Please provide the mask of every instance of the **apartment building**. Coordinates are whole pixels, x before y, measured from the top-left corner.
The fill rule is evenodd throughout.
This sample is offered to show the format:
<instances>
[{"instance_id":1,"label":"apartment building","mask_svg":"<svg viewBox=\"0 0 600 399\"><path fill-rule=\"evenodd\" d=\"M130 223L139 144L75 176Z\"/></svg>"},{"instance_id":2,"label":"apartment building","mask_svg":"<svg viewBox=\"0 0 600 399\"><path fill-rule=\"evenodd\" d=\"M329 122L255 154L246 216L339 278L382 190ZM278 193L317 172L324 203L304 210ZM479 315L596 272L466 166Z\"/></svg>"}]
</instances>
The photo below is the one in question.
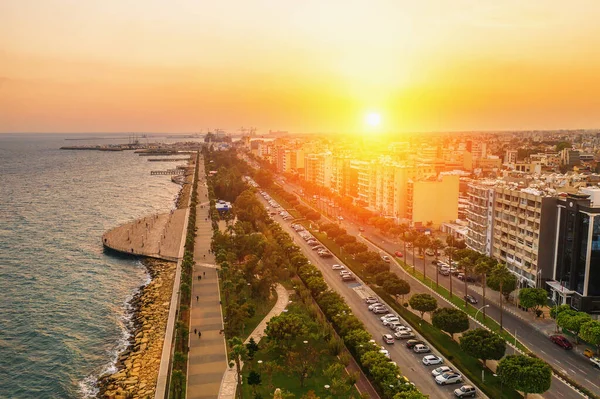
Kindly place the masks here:
<instances>
[{"instance_id":1,"label":"apartment building","mask_svg":"<svg viewBox=\"0 0 600 399\"><path fill-rule=\"evenodd\" d=\"M306 154L304 159L305 175L305 180L322 187L329 188L331 187L332 177L332 164L333 158L331 152L324 152L326 153L312 154Z\"/></svg>"},{"instance_id":2,"label":"apartment building","mask_svg":"<svg viewBox=\"0 0 600 399\"><path fill-rule=\"evenodd\" d=\"M558 214L555 227L556 239L556 244L551 251L554 259L551 278L546 283L552 294L554 300L559 304L568 304L576 310L583 311L594 314L600 314L600 188L582 188L578 194L571 194L560 197L557 203L557 210Z\"/></svg>"},{"instance_id":3,"label":"apartment building","mask_svg":"<svg viewBox=\"0 0 600 399\"><path fill-rule=\"evenodd\" d=\"M458 216L459 176L450 174L442 174L437 178L409 180L407 184L406 213L405 217L409 220L412 225L417 224L430 225L435 228L440 226L443 222L454 222Z\"/></svg>"},{"instance_id":4,"label":"apartment building","mask_svg":"<svg viewBox=\"0 0 600 399\"><path fill-rule=\"evenodd\" d=\"M375 167L374 162L358 160L350 160L350 168L354 170L357 176L357 196L358 200L364 203L369 207L375 207L376 190Z\"/></svg>"},{"instance_id":5,"label":"apartment building","mask_svg":"<svg viewBox=\"0 0 600 399\"><path fill-rule=\"evenodd\" d=\"M470 183L467 187L468 207L466 211L466 218L468 225L468 231L465 242L468 247L480 253L490 256L492 255L493 221L494 195L497 180L483 180Z\"/></svg>"},{"instance_id":6,"label":"apartment building","mask_svg":"<svg viewBox=\"0 0 600 399\"><path fill-rule=\"evenodd\" d=\"M494 188L494 202L492 226L493 228L492 251L491 255L499 261L506 264L510 271L514 273L522 286L537 287L543 286L542 281L552 278L553 254L548 249L554 246L556 223L556 209L557 199L554 193L531 188L518 188L514 186L502 186Z\"/></svg>"}]
</instances>

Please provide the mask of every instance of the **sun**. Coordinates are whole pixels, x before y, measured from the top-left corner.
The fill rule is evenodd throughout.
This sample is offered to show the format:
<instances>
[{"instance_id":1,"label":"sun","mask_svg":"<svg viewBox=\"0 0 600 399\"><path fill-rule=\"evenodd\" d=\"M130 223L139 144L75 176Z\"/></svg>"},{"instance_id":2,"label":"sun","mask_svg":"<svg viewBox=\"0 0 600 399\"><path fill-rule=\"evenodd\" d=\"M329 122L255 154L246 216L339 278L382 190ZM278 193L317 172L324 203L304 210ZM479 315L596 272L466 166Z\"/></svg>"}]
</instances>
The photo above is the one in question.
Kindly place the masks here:
<instances>
[{"instance_id":1,"label":"sun","mask_svg":"<svg viewBox=\"0 0 600 399\"><path fill-rule=\"evenodd\" d=\"M381 123L381 115L378 113L374 112L370 112L365 115L365 122L368 126L373 127L378 127Z\"/></svg>"}]
</instances>

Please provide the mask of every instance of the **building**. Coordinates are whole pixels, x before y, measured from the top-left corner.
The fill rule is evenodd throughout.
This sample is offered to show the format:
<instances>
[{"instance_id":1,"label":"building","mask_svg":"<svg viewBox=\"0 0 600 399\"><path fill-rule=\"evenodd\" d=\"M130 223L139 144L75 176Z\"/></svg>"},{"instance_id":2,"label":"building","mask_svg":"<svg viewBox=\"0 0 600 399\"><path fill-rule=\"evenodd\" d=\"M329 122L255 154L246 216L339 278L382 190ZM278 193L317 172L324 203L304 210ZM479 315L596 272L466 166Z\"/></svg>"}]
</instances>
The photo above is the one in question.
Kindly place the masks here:
<instances>
[{"instance_id":1,"label":"building","mask_svg":"<svg viewBox=\"0 0 600 399\"><path fill-rule=\"evenodd\" d=\"M331 187L332 177L332 162L333 158L331 152L324 152L326 153L314 154L306 154L304 161L305 173L305 180L322 187L329 188Z\"/></svg>"},{"instance_id":2,"label":"building","mask_svg":"<svg viewBox=\"0 0 600 399\"><path fill-rule=\"evenodd\" d=\"M509 270L515 274L519 280L521 286L528 287L543 287L542 281L552 278L553 254L548 249L554 246L556 227L556 207L557 199L554 193L544 191L532 188L519 188L507 186L502 186L494 188L492 256L502 263L506 264Z\"/></svg>"},{"instance_id":3,"label":"building","mask_svg":"<svg viewBox=\"0 0 600 399\"><path fill-rule=\"evenodd\" d=\"M568 304L576 310L600 315L600 188L582 188L578 194L571 194L561 197L557 204L558 216L556 222L556 242L553 253L554 260L551 277L546 283L552 293L552 297L557 304Z\"/></svg>"},{"instance_id":4,"label":"building","mask_svg":"<svg viewBox=\"0 0 600 399\"><path fill-rule=\"evenodd\" d=\"M506 150L504 159L504 163L507 164L513 164L517 163L518 151L516 150Z\"/></svg>"},{"instance_id":5,"label":"building","mask_svg":"<svg viewBox=\"0 0 600 399\"><path fill-rule=\"evenodd\" d=\"M465 242L468 247L480 253L490 256L492 255L493 221L494 194L497 182L494 180L484 180L480 181L475 181L467 185L467 193L469 206L466 212L466 217L468 224L468 231Z\"/></svg>"},{"instance_id":6,"label":"building","mask_svg":"<svg viewBox=\"0 0 600 399\"><path fill-rule=\"evenodd\" d=\"M407 186L407 202L406 217L412 225L418 224L429 225L433 227L439 227L442 223L449 222L454 222L458 217L459 175L442 174L437 178L409 180Z\"/></svg>"},{"instance_id":7,"label":"building","mask_svg":"<svg viewBox=\"0 0 600 399\"><path fill-rule=\"evenodd\" d=\"M573 166L578 166L580 163L580 152L571 148L564 148L560 153L560 161L562 166L566 166L571 169Z\"/></svg>"}]
</instances>

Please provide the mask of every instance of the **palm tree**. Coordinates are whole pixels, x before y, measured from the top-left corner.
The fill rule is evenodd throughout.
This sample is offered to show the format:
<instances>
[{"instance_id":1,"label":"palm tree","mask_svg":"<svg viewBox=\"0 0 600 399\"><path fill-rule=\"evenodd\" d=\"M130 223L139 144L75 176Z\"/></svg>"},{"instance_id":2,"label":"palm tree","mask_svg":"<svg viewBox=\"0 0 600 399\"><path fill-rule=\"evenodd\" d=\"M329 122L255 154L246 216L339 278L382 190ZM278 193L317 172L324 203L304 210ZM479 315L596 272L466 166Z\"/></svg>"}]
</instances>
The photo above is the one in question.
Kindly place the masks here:
<instances>
[{"instance_id":1,"label":"palm tree","mask_svg":"<svg viewBox=\"0 0 600 399\"><path fill-rule=\"evenodd\" d=\"M465 307L468 307L468 302L466 298L468 294L468 279L469 273L471 273L475 266L475 263L472 256L466 256L459 260L459 265L464 271L463 275L464 289L464 295Z\"/></svg>"},{"instance_id":2,"label":"palm tree","mask_svg":"<svg viewBox=\"0 0 600 399\"><path fill-rule=\"evenodd\" d=\"M492 270L496 262L494 259L487 256L482 256L475 264L474 271L482 276L482 297L483 315L483 319L486 320L486 280L487 276Z\"/></svg>"},{"instance_id":3,"label":"palm tree","mask_svg":"<svg viewBox=\"0 0 600 399\"><path fill-rule=\"evenodd\" d=\"M406 260L406 234L409 230L409 226L407 224L403 223L398 226L399 231L401 236L402 236L403 246L403 254Z\"/></svg>"},{"instance_id":4,"label":"palm tree","mask_svg":"<svg viewBox=\"0 0 600 399\"><path fill-rule=\"evenodd\" d=\"M230 356L234 361L236 366L237 378L237 393L239 398L242 399L243 398L242 387L241 362L247 359L248 351L246 347L243 343L241 339L237 337L232 337L228 342L230 349Z\"/></svg>"},{"instance_id":5,"label":"palm tree","mask_svg":"<svg viewBox=\"0 0 600 399\"><path fill-rule=\"evenodd\" d=\"M506 266L506 265L498 263L494 268L491 273L487 282L488 286L493 289L497 289L500 293L500 329L503 330L503 298L505 291L511 292L516 285L516 279L515 275L510 272Z\"/></svg>"},{"instance_id":6,"label":"palm tree","mask_svg":"<svg viewBox=\"0 0 600 399\"><path fill-rule=\"evenodd\" d=\"M424 252L429 248L431 244L431 240L429 236L423 234L418 237L415 243L415 244L419 249L423 256L423 277L425 284L426 282L426 257Z\"/></svg>"},{"instance_id":7,"label":"palm tree","mask_svg":"<svg viewBox=\"0 0 600 399\"><path fill-rule=\"evenodd\" d=\"M437 268L437 264L439 252L437 252L445 247L444 243L439 239L437 238L432 240L430 247L434 251L435 255L434 254ZM436 288L440 287L439 286L439 281L438 283L439 277L439 272L437 272L436 275Z\"/></svg>"},{"instance_id":8,"label":"palm tree","mask_svg":"<svg viewBox=\"0 0 600 399\"><path fill-rule=\"evenodd\" d=\"M415 243L419 236L418 232L414 230L410 230L406 239L406 241L407 241L412 244L412 257L413 275L415 272Z\"/></svg>"},{"instance_id":9,"label":"palm tree","mask_svg":"<svg viewBox=\"0 0 600 399\"><path fill-rule=\"evenodd\" d=\"M455 249L452 245L448 245L445 249L445 254L448 256L450 269L452 266L452 257L455 250ZM450 282L449 289L449 297L451 300L453 293L452 275L450 272L450 277L449 284Z\"/></svg>"}]
</instances>

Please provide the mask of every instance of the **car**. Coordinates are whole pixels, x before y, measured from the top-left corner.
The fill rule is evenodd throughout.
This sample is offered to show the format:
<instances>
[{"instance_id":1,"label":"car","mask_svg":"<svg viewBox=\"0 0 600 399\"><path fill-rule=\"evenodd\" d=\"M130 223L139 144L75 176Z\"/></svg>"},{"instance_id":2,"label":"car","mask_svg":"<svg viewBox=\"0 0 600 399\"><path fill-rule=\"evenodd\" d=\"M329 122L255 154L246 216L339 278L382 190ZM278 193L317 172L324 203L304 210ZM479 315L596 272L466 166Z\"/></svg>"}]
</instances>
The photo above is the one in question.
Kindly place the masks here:
<instances>
[{"instance_id":1,"label":"car","mask_svg":"<svg viewBox=\"0 0 600 399\"><path fill-rule=\"evenodd\" d=\"M591 359L590 357L590 362L595 366L593 367L600 368L600 357L592 357Z\"/></svg>"},{"instance_id":2,"label":"car","mask_svg":"<svg viewBox=\"0 0 600 399\"><path fill-rule=\"evenodd\" d=\"M340 221L343 221L345 219L341 216L339 216L336 218Z\"/></svg>"},{"instance_id":3,"label":"car","mask_svg":"<svg viewBox=\"0 0 600 399\"><path fill-rule=\"evenodd\" d=\"M400 327L403 327L403 324L399 321L394 321L390 323L388 323L387 327L391 330L395 332L396 332L396 329Z\"/></svg>"},{"instance_id":4,"label":"car","mask_svg":"<svg viewBox=\"0 0 600 399\"><path fill-rule=\"evenodd\" d=\"M567 350L574 348L570 341L565 337L561 335L552 335L551 337L550 335L550 340L559 346Z\"/></svg>"},{"instance_id":5,"label":"car","mask_svg":"<svg viewBox=\"0 0 600 399\"><path fill-rule=\"evenodd\" d=\"M403 331L412 332L412 330L411 328L406 326L401 325L396 327L395 328L395 332L399 332Z\"/></svg>"},{"instance_id":6,"label":"car","mask_svg":"<svg viewBox=\"0 0 600 399\"><path fill-rule=\"evenodd\" d=\"M368 306L368 309L372 311L375 307L381 306L385 306L383 304L379 302L375 302Z\"/></svg>"},{"instance_id":7,"label":"car","mask_svg":"<svg viewBox=\"0 0 600 399\"><path fill-rule=\"evenodd\" d=\"M343 270L346 268L342 265L338 264L334 264L333 266L332 264L332 269L335 270Z\"/></svg>"},{"instance_id":8,"label":"car","mask_svg":"<svg viewBox=\"0 0 600 399\"><path fill-rule=\"evenodd\" d=\"M450 270L447 268L440 268L439 270L439 274L440 274L444 276L449 276L450 274Z\"/></svg>"},{"instance_id":9,"label":"car","mask_svg":"<svg viewBox=\"0 0 600 399\"><path fill-rule=\"evenodd\" d=\"M424 342L420 340L413 339L409 339L406 343L405 346L410 349L415 348L413 347L420 344L424 344Z\"/></svg>"},{"instance_id":10,"label":"car","mask_svg":"<svg viewBox=\"0 0 600 399\"><path fill-rule=\"evenodd\" d=\"M319 245L315 246L310 249L314 250L312 251L325 250L325 247L322 245Z\"/></svg>"},{"instance_id":11,"label":"car","mask_svg":"<svg viewBox=\"0 0 600 399\"><path fill-rule=\"evenodd\" d=\"M341 275L339 276L342 276L346 274L351 274L351 272L347 270L342 269L339 274Z\"/></svg>"},{"instance_id":12,"label":"car","mask_svg":"<svg viewBox=\"0 0 600 399\"><path fill-rule=\"evenodd\" d=\"M454 390L453 392L456 397L460 398L471 397L475 397L476 395L476 388L470 385L463 385L462 387Z\"/></svg>"},{"instance_id":13,"label":"car","mask_svg":"<svg viewBox=\"0 0 600 399\"><path fill-rule=\"evenodd\" d=\"M382 260L387 263L391 263L389 262L391 261L389 256L385 255L383 257L382 255Z\"/></svg>"},{"instance_id":14,"label":"car","mask_svg":"<svg viewBox=\"0 0 600 399\"><path fill-rule=\"evenodd\" d=\"M425 251L426 255L431 256L435 256L435 252L432 250L427 250Z\"/></svg>"},{"instance_id":15,"label":"car","mask_svg":"<svg viewBox=\"0 0 600 399\"><path fill-rule=\"evenodd\" d=\"M383 341L387 344L394 344L395 342L395 340L393 336L389 334L383 334L382 337Z\"/></svg>"},{"instance_id":16,"label":"car","mask_svg":"<svg viewBox=\"0 0 600 399\"><path fill-rule=\"evenodd\" d=\"M363 232L366 230L362 227L359 227L359 232Z\"/></svg>"},{"instance_id":17,"label":"car","mask_svg":"<svg viewBox=\"0 0 600 399\"><path fill-rule=\"evenodd\" d=\"M398 331L400 332L396 332L393 334L396 339L408 339L415 338L415 334L411 332L407 331Z\"/></svg>"},{"instance_id":18,"label":"car","mask_svg":"<svg viewBox=\"0 0 600 399\"><path fill-rule=\"evenodd\" d=\"M365 303L370 304L378 303L379 301L379 299L375 297L369 297L365 298Z\"/></svg>"},{"instance_id":19,"label":"car","mask_svg":"<svg viewBox=\"0 0 600 399\"><path fill-rule=\"evenodd\" d=\"M464 297L465 301L466 301L471 304L477 304L478 302L478 300L474 297L471 295L465 295Z\"/></svg>"},{"instance_id":20,"label":"car","mask_svg":"<svg viewBox=\"0 0 600 399\"><path fill-rule=\"evenodd\" d=\"M345 275L341 277L342 281L355 281L356 279L356 277L355 276L350 274L351 275Z\"/></svg>"},{"instance_id":21,"label":"car","mask_svg":"<svg viewBox=\"0 0 600 399\"><path fill-rule=\"evenodd\" d=\"M586 348L583 353L584 356L590 358L594 357L594 353L592 349L588 348Z\"/></svg>"},{"instance_id":22,"label":"car","mask_svg":"<svg viewBox=\"0 0 600 399\"><path fill-rule=\"evenodd\" d=\"M395 251L395 256L399 257L403 257L403 255L401 251Z\"/></svg>"},{"instance_id":23,"label":"car","mask_svg":"<svg viewBox=\"0 0 600 399\"><path fill-rule=\"evenodd\" d=\"M389 318L396 317L398 316L392 313L389 313L385 315L380 317L380 318L382 322Z\"/></svg>"},{"instance_id":24,"label":"car","mask_svg":"<svg viewBox=\"0 0 600 399\"><path fill-rule=\"evenodd\" d=\"M321 257L326 258L330 258L334 256L330 253L331 252L326 251L319 251L318 254Z\"/></svg>"},{"instance_id":25,"label":"car","mask_svg":"<svg viewBox=\"0 0 600 399\"><path fill-rule=\"evenodd\" d=\"M375 308L373 311L373 313L377 314L381 314L384 313L389 312L389 310L386 306L379 308Z\"/></svg>"},{"instance_id":26,"label":"car","mask_svg":"<svg viewBox=\"0 0 600 399\"><path fill-rule=\"evenodd\" d=\"M440 357L433 355L427 355L423 357L422 362L425 365L435 365L443 363L443 359Z\"/></svg>"},{"instance_id":27,"label":"car","mask_svg":"<svg viewBox=\"0 0 600 399\"><path fill-rule=\"evenodd\" d=\"M320 242L313 240L308 241L307 243L311 248L314 247L322 245L320 243Z\"/></svg>"},{"instance_id":28,"label":"car","mask_svg":"<svg viewBox=\"0 0 600 399\"><path fill-rule=\"evenodd\" d=\"M432 260L431 263L433 265L438 265L438 262L440 261L436 260Z\"/></svg>"},{"instance_id":29,"label":"car","mask_svg":"<svg viewBox=\"0 0 600 399\"><path fill-rule=\"evenodd\" d=\"M383 354L386 358L391 359L390 355L388 350L383 347L381 347L381 350L380 348L379 353Z\"/></svg>"},{"instance_id":30,"label":"car","mask_svg":"<svg viewBox=\"0 0 600 399\"><path fill-rule=\"evenodd\" d=\"M431 351L429 347L427 345L423 344L418 344L413 347L413 351L416 353L427 353Z\"/></svg>"},{"instance_id":31,"label":"car","mask_svg":"<svg viewBox=\"0 0 600 399\"><path fill-rule=\"evenodd\" d=\"M447 372L435 377L435 379L436 383L440 385L445 385L459 383L463 381L462 377L460 374L452 372Z\"/></svg>"},{"instance_id":32,"label":"car","mask_svg":"<svg viewBox=\"0 0 600 399\"><path fill-rule=\"evenodd\" d=\"M391 317L386 319L382 322L384 326L388 327L392 325L393 322L398 322L399 320L399 318L397 317Z\"/></svg>"},{"instance_id":33,"label":"car","mask_svg":"<svg viewBox=\"0 0 600 399\"><path fill-rule=\"evenodd\" d=\"M438 377L437 376L447 372L453 372L453 370L451 367L447 366L441 366L439 367L438 367L433 370L432 369L432 374L434 377Z\"/></svg>"}]
</instances>

